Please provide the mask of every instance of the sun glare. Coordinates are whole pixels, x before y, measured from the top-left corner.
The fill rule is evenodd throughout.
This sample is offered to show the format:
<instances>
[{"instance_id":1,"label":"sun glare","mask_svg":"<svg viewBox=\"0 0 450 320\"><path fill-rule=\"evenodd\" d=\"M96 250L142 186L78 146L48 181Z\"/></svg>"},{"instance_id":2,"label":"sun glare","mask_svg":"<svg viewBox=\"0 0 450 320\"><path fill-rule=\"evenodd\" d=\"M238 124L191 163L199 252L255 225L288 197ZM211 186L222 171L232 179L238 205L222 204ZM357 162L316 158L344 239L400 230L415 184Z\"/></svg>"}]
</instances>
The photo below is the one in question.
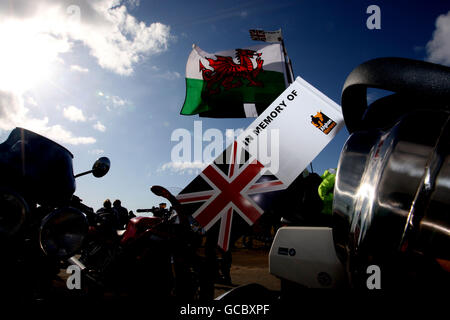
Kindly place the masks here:
<instances>
[{"instance_id":1,"label":"sun glare","mask_svg":"<svg viewBox=\"0 0 450 320\"><path fill-rule=\"evenodd\" d=\"M28 21L10 20L0 24L0 39L2 39L3 45L0 51L0 89L18 92L23 92L34 87L49 78L52 70L52 65L58 58L58 53L67 51L70 47L68 42L56 37L45 31L45 25L41 22L32 20Z\"/></svg>"}]
</instances>

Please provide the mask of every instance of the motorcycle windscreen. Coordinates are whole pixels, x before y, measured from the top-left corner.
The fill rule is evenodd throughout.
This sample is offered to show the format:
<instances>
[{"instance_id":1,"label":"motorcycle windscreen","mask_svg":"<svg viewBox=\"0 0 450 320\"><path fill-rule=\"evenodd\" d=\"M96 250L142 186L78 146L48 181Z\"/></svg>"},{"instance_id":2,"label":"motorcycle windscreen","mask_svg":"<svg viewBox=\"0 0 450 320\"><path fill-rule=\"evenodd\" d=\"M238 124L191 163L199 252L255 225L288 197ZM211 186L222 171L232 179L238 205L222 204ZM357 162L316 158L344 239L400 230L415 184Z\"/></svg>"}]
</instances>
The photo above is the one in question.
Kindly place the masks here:
<instances>
[{"instance_id":1,"label":"motorcycle windscreen","mask_svg":"<svg viewBox=\"0 0 450 320\"><path fill-rule=\"evenodd\" d=\"M75 190L75 180L73 174L73 155L65 148L53 141L31 131L21 128L15 128L4 143L0 144L0 170L4 178L2 182L7 184L23 194L41 204L57 204L54 202L63 202L68 201Z\"/></svg>"}]
</instances>

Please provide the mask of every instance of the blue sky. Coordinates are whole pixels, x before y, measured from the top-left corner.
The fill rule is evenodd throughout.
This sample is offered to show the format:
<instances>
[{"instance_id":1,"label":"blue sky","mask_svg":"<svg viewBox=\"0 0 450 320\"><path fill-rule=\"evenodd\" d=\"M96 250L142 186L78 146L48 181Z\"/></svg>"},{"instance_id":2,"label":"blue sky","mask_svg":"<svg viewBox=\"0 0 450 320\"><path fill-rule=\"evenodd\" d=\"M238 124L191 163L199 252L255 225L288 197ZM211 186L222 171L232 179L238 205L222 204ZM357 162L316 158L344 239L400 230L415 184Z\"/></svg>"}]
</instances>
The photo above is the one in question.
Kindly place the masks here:
<instances>
[{"instance_id":1,"label":"blue sky","mask_svg":"<svg viewBox=\"0 0 450 320\"><path fill-rule=\"evenodd\" d=\"M255 28L270 30L282 29L287 49L293 63L294 74L303 78L339 104L342 87L348 73L360 63L376 57L397 56L450 64L450 5L448 1L235 1L122 1L112 0L90 1L40 1L2 0L0 4L0 35L3 43L0 58L0 140L4 140L14 126L23 126L52 138L68 148L74 155L74 172L86 171L99 156L108 156L112 162L111 171L101 180L87 175L77 180L77 194L89 205L97 209L106 198L120 198L125 206L132 210L157 204L160 200L149 192L150 185L159 184L178 191L194 178L198 170L171 166L171 149L177 144L169 139L176 128L192 130L197 116L179 116L185 93L185 65L193 42L209 53L259 44L250 40L248 30ZM344 128L313 162L314 169L319 172L337 165L340 151L348 135ZM233 129L244 128L254 119L201 119L203 128ZM367 6L377 4L381 10L381 30L369 30L366 26Z\"/></svg>"}]
</instances>

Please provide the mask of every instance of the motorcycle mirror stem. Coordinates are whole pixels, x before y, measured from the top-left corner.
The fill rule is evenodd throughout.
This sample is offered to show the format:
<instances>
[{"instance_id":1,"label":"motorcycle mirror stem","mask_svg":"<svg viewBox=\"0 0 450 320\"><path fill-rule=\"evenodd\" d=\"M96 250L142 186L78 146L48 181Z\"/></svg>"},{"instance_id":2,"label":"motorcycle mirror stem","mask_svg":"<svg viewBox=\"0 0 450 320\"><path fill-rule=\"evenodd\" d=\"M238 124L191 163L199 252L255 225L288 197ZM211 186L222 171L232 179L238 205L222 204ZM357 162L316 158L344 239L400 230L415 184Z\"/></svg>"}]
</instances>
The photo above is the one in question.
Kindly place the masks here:
<instances>
[{"instance_id":1,"label":"motorcycle mirror stem","mask_svg":"<svg viewBox=\"0 0 450 320\"><path fill-rule=\"evenodd\" d=\"M102 177L107 174L110 168L110 162L109 158L105 157L100 157L94 164L91 170L80 173L74 176L76 178L92 173L95 177L99 178Z\"/></svg>"}]
</instances>

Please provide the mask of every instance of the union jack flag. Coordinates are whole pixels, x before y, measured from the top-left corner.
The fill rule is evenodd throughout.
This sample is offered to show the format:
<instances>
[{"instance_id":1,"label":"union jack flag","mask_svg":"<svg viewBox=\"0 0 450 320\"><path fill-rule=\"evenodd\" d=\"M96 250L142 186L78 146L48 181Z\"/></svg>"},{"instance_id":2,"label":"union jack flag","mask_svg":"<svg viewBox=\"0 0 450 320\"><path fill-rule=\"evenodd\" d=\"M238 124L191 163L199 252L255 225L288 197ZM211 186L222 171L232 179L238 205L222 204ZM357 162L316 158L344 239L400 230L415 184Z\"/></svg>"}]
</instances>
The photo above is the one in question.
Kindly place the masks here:
<instances>
[{"instance_id":1,"label":"union jack flag","mask_svg":"<svg viewBox=\"0 0 450 320\"><path fill-rule=\"evenodd\" d=\"M267 31L255 29L249 30L249 31L251 39L256 41L273 42L281 42L283 37L282 36L281 29L276 31Z\"/></svg>"},{"instance_id":2,"label":"union jack flag","mask_svg":"<svg viewBox=\"0 0 450 320\"><path fill-rule=\"evenodd\" d=\"M212 163L203 170L177 197L186 211L190 213L206 231L220 221L218 244L225 252L229 248L233 218L237 215L250 225L256 222L268 207L278 192L288 188L277 177L270 172L254 157L250 155L246 149L235 141Z\"/></svg>"},{"instance_id":3,"label":"union jack flag","mask_svg":"<svg viewBox=\"0 0 450 320\"><path fill-rule=\"evenodd\" d=\"M265 31L261 30L257 30L251 29L253 30L249 30L250 35L252 40L261 41L266 41L266 38Z\"/></svg>"}]
</instances>

